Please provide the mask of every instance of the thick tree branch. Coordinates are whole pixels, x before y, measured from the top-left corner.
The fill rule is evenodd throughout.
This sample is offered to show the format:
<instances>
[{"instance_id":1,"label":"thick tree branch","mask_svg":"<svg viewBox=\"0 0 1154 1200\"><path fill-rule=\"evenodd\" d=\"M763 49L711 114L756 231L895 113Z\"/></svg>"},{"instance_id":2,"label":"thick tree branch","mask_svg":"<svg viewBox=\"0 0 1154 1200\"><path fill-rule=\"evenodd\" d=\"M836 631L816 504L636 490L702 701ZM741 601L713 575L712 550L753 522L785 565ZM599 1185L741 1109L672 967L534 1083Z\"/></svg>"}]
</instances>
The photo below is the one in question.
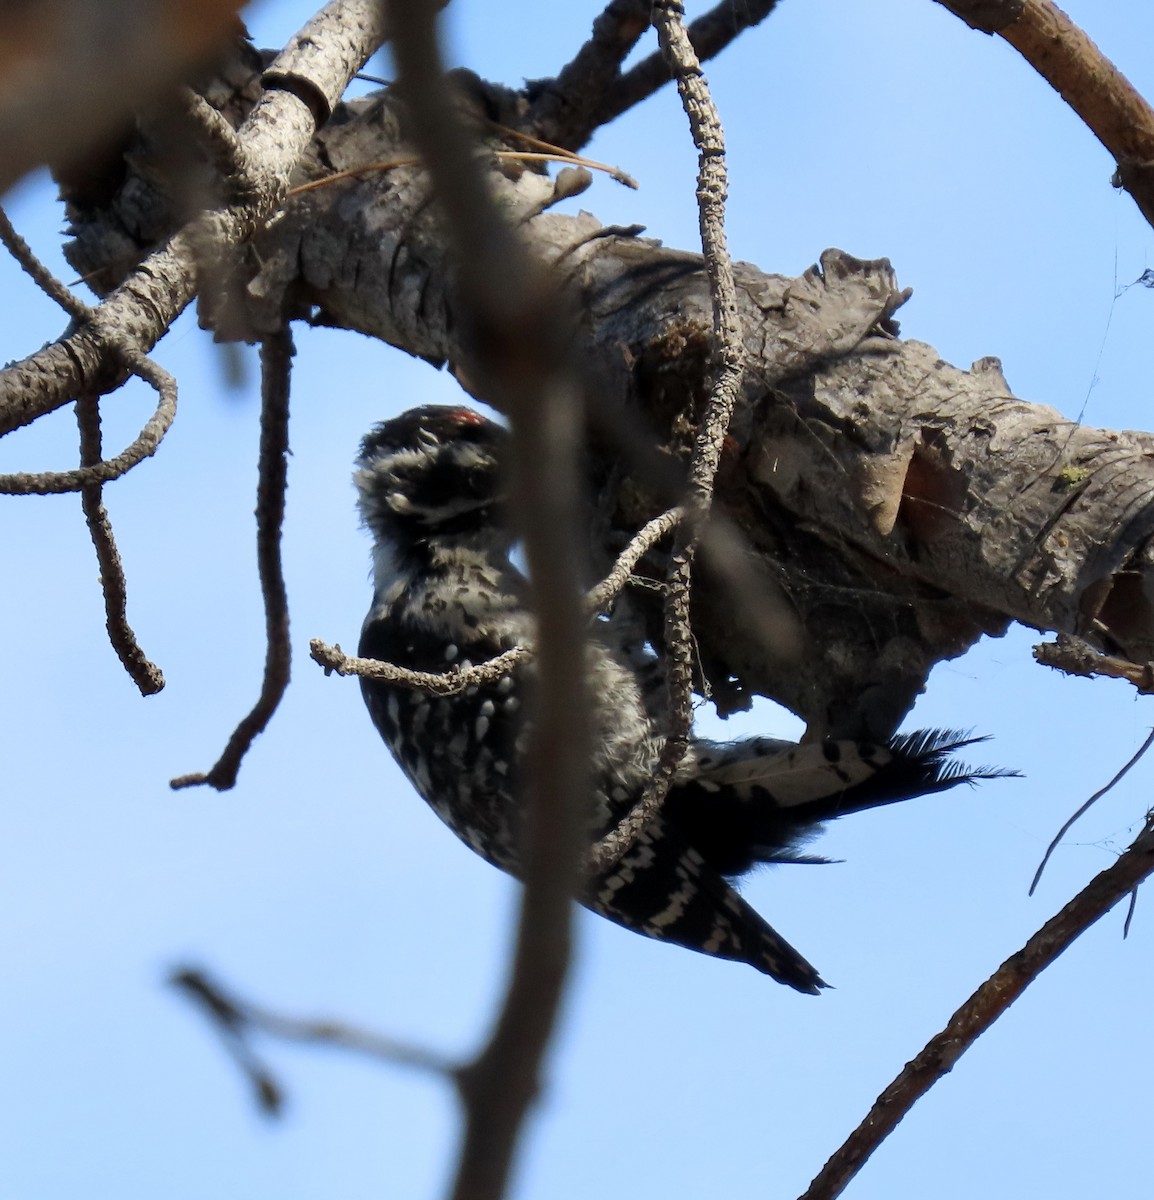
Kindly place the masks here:
<instances>
[{"instance_id":1,"label":"thick tree branch","mask_svg":"<svg viewBox=\"0 0 1154 1200\"><path fill-rule=\"evenodd\" d=\"M1148 454L1154 438L1086 429L1012 396L995 359L982 360L968 373L943 364L930 347L898 340L892 314L906 299L886 261L862 262L833 251L796 280L763 274L743 263L735 271L744 368L742 391L723 459L719 495L738 548L729 558L795 623L794 665L784 666L733 607L733 590L709 569L697 572L693 621L701 669L726 712L768 694L804 717L816 735L882 738L896 727L936 662L1016 619L1040 629L1075 633L1139 665L1154 657L1154 620L1137 600L1154 565L1154 466ZM253 247L260 266L244 290L247 324L261 329L288 312L375 336L435 362L451 361L468 378L477 326L463 317L456 273L422 167L408 166L300 194ZM508 173L494 166L487 183L583 320L573 324L575 354L594 381L600 407L665 430L667 451L687 461L708 393L713 314L703 259L603 228L588 214L568 218L548 211L554 183L535 172ZM318 137L315 155L298 181L413 155L395 103L386 96L351 103ZM610 525L626 536L669 507L675 492L639 487L622 492ZM652 636L659 636L660 603L643 593Z\"/></svg>"}]
</instances>

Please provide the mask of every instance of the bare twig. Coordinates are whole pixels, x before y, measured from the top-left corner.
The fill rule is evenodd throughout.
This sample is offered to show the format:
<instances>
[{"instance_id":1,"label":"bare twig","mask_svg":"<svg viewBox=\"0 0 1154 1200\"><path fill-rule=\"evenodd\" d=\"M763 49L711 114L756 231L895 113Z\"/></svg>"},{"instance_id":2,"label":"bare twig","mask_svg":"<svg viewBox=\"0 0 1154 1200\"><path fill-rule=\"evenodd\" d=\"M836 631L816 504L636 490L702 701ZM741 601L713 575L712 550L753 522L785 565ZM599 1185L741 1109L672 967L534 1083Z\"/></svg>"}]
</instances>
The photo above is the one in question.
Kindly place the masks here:
<instances>
[{"instance_id":1,"label":"bare twig","mask_svg":"<svg viewBox=\"0 0 1154 1200\"><path fill-rule=\"evenodd\" d=\"M126 582L122 563L103 501L101 484L95 483L81 488L81 502L100 568L100 581L105 603L106 627L111 644L128 674L144 696L153 695L164 688L163 672L143 653L127 620L126 607ZM99 402L94 396L77 400L76 413L80 435L80 454L82 465L87 466L99 462L101 453L101 432Z\"/></svg>"},{"instance_id":2,"label":"bare twig","mask_svg":"<svg viewBox=\"0 0 1154 1200\"><path fill-rule=\"evenodd\" d=\"M522 855L524 887L513 962L502 1007L485 1050L459 1076L466 1124L452 1194L459 1200L495 1200L503 1194L522 1126L534 1099L568 970L572 897L580 866L580 832L588 806L588 720L584 676L584 616L574 547L578 545L576 441L581 422L582 399L572 380L564 326L552 286L503 219L486 186L470 140L444 83L432 12L424 0L395 0L388 6L399 82L409 98L413 141L428 170L456 259L463 319L472 334L468 367L511 417L511 503L523 540L537 627L538 686L533 691L527 762Z\"/></svg>"},{"instance_id":3,"label":"bare twig","mask_svg":"<svg viewBox=\"0 0 1154 1200\"><path fill-rule=\"evenodd\" d=\"M218 761L207 773L195 773L175 778L169 784L174 789L204 784L221 791L234 787L241 763L256 737L265 729L288 687L291 668L288 603L281 557L281 540L287 482L290 377L293 348L288 328L265 339L261 346L262 404L256 516L258 568L265 611L266 655L262 689L255 705L236 727Z\"/></svg>"},{"instance_id":4,"label":"bare twig","mask_svg":"<svg viewBox=\"0 0 1154 1200\"><path fill-rule=\"evenodd\" d=\"M332 1020L288 1017L239 999L200 968L184 967L172 972L168 981L195 1003L207 1017L221 1037L226 1049L253 1086L258 1106L270 1116L279 1116L284 1104L284 1090L251 1046L252 1034L264 1034L285 1040L345 1050L381 1061L389 1065L421 1071L455 1081L458 1069L456 1064L435 1051Z\"/></svg>"},{"instance_id":5,"label":"bare twig","mask_svg":"<svg viewBox=\"0 0 1154 1200\"><path fill-rule=\"evenodd\" d=\"M602 582L592 589L586 596L586 607L590 615L598 615L605 612L627 584L634 569L648 551L677 526L685 516L682 507L675 507L652 519L638 531L618 557L612 569Z\"/></svg>"},{"instance_id":6,"label":"bare twig","mask_svg":"<svg viewBox=\"0 0 1154 1200\"><path fill-rule=\"evenodd\" d=\"M715 57L742 33L765 19L776 8L777 0L722 0L715 7L691 23L688 29L689 40L699 63ZM640 103L669 82L672 77L669 64L663 53L655 53L626 72L604 93L584 137L564 139L564 143L578 149L598 127L609 123L624 112Z\"/></svg>"},{"instance_id":7,"label":"bare twig","mask_svg":"<svg viewBox=\"0 0 1154 1200\"><path fill-rule=\"evenodd\" d=\"M942 5L976 29L1002 36L1044 77L1078 115L1117 161L1116 184L1130 192L1147 221L1154 225L1154 110L1096 45L1052 0L938 0Z\"/></svg>"},{"instance_id":8,"label":"bare twig","mask_svg":"<svg viewBox=\"0 0 1154 1200\"><path fill-rule=\"evenodd\" d=\"M527 646L517 646L484 662L466 666L455 664L442 673L418 672L379 660L345 655L338 646L332 646L319 639L311 639L310 655L326 672L374 679L443 696L458 694L470 687L495 683L515 667L534 659L534 650ZM592 617L605 612L627 584L634 568L649 550L675 527L682 517L682 509L674 508L648 522L630 541L605 579L586 594L584 603L587 614Z\"/></svg>"},{"instance_id":9,"label":"bare twig","mask_svg":"<svg viewBox=\"0 0 1154 1200\"><path fill-rule=\"evenodd\" d=\"M1032 981L1080 936L1154 871L1154 822L1149 817L1141 833L1113 865L1100 873L1017 951L954 1013L944 1030L935 1036L880 1095L867 1116L825 1165L799 1200L831 1200L840 1195L875 1150L886 1139L918 1099L955 1066L962 1055L1024 991Z\"/></svg>"},{"instance_id":10,"label":"bare twig","mask_svg":"<svg viewBox=\"0 0 1154 1200\"><path fill-rule=\"evenodd\" d=\"M0 241L21 267L45 293L77 320L87 320L92 314L90 307L73 295L69 289L42 263L12 225L6 213L0 207Z\"/></svg>"},{"instance_id":11,"label":"bare twig","mask_svg":"<svg viewBox=\"0 0 1154 1200\"><path fill-rule=\"evenodd\" d=\"M1037 662L1068 674L1086 678L1107 677L1123 679L1131 683L1143 694L1154 693L1154 664L1148 663L1141 664L1115 656L1104 654L1083 639L1061 631L1055 642L1041 643L1034 647L1033 656Z\"/></svg>"},{"instance_id":12,"label":"bare twig","mask_svg":"<svg viewBox=\"0 0 1154 1200\"><path fill-rule=\"evenodd\" d=\"M1152 729L1142 745L1120 770L1114 775L1106 785L1096 791L1065 821L1048 846L1031 882L1028 894L1032 896L1039 883L1046 866L1052 855L1069 829L1102 797L1114 787L1147 752L1154 743L1154 729ZM1127 917L1127 928L1130 923Z\"/></svg>"},{"instance_id":13,"label":"bare twig","mask_svg":"<svg viewBox=\"0 0 1154 1200\"><path fill-rule=\"evenodd\" d=\"M558 156L557 161L564 161L607 173L617 182L633 190L637 190L639 185L633 177L620 168L597 162L568 149L533 136L520 130L489 120L486 125L505 136L515 138L549 155Z\"/></svg>"},{"instance_id":14,"label":"bare twig","mask_svg":"<svg viewBox=\"0 0 1154 1200\"><path fill-rule=\"evenodd\" d=\"M668 570L665 609L665 651L671 725L651 782L640 802L594 848L591 859L601 871L617 860L659 810L688 747L691 730L694 655L690 619L690 595L695 552L708 517L723 442L740 392L744 372L741 328L734 277L725 234L725 204L727 189L724 137L720 120L687 32L681 0L658 0L652 11L662 48L674 73L699 157L698 202L703 251L713 307L714 371L710 398L700 425L691 463L683 520L677 530Z\"/></svg>"},{"instance_id":15,"label":"bare twig","mask_svg":"<svg viewBox=\"0 0 1154 1200\"><path fill-rule=\"evenodd\" d=\"M373 679L442 696L456 695L472 686L494 683L520 663L530 661L534 652L528 647L518 646L482 663L463 666L456 664L443 673L418 672L379 660L344 655L339 646L330 646L318 638L310 641L310 656L328 672Z\"/></svg>"}]
</instances>

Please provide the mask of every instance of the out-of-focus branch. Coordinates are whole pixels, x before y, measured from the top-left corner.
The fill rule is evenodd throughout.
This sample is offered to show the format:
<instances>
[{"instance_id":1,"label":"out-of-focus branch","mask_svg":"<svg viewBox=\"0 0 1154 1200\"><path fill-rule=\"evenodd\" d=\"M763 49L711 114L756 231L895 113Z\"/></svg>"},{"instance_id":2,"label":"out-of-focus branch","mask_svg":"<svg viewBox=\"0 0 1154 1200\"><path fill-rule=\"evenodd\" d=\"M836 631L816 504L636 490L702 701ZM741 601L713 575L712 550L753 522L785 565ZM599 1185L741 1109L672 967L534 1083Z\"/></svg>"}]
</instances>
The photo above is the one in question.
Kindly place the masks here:
<instances>
[{"instance_id":1,"label":"out-of-focus branch","mask_svg":"<svg viewBox=\"0 0 1154 1200\"><path fill-rule=\"evenodd\" d=\"M575 547L579 546L576 446L582 420L582 398L571 371L564 323L553 288L494 204L444 80L432 10L425 0L394 0L388 6L400 86L408 98L413 142L425 161L455 258L462 316L468 329L465 370L509 413L511 430L511 512L522 536L537 627L538 686L534 689L531 738L527 754L522 903L511 974L500 1013L486 1048L459 1076L466 1123L453 1191L457 1200L495 1200L503 1194L523 1122L538 1092L541 1064L550 1040L568 968L572 895L580 864L580 834L588 808L588 720L584 679L584 615Z\"/></svg>"},{"instance_id":2,"label":"out-of-focus branch","mask_svg":"<svg viewBox=\"0 0 1154 1200\"><path fill-rule=\"evenodd\" d=\"M287 476L291 360L294 352L291 335L287 329L264 340L261 347L262 403L256 516L258 569L265 612L266 655L262 689L255 705L236 727L218 761L207 773L195 773L175 778L169 783L173 790L206 783L220 792L234 787L241 763L256 737L265 729L289 685L291 666L288 601L283 572L281 546Z\"/></svg>"},{"instance_id":3,"label":"out-of-focus branch","mask_svg":"<svg viewBox=\"0 0 1154 1200\"><path fill-rule=\"evenodd\" d=\"M451 1080L456 1080L457 1065L434 1051L343 1023L325 1019L307 1019L284 1016L240 999L199 968L185 967L172 972L169 982L198 1006L221 1036L225 1048L252 1085L258 1106L270 1116L279 1116L284 1104L284 1090L251 1045L252 1034L264 1034L286 1040L345 1050L392 1065L433 1074Z\"/></svg>"},{"instance_id":4,"label":"out-of-focus branch","mask_svg":"<svg viewBox=\"0 0 1154 1200\"><path fill-rule=\"evenodd\" d=\"M266 92L237 132L238 160L249 165L246 178L230 180L231 194L242 196L240 202L204 213L146 257L132 275L95 310L100 319L86 322L58 341L0 372L0 436L68 403L75 394L100 394L114 386L122 372L121 362L110 348L110 342L148 352L196 293L200 247L212 247L218 253L247 239L277 211L285 194L289 174L361 65L373 54L386 36L379 0L331 0L301 30L264 75Z\"/></svg>"},{"instance_id":5,"label":"out-of-focus branch","mask_svg":"<svg viewBox=\"0 0 1154 1200\"><path fill-rule=\"evenodd\" d=\"M1154 822L1148 817L1145 827L1126 852L1113 865L1100 873L1017 951L954 1013L944 1030L933 1038L878 1098L868 1115L825 1165L799 1200L832 1200L842 1192L872 1154L930 1087L953 1069L962 1055L1052 962L1082 934L1154 872Z\"/></svg>"},{"instance_id":6,"label":"out-of-focus branch","mask_svg":"<svg viewBox=\"0 0 1154 1200\"><path fill-rule=\"evenodd\" d=\"M4 132L0 162L0 194L29 169L45 163L61 166L77 164L121 131L132 115L164 94L175 82L206 63L243 28L236 15L242 6L237 0L122 0L115 4L93 4L85 0L39 0L35 3L4 5L4 69L0 79L0 127Z\"/></svg>"},{"instance_id":7,"label":"out-of-focus branch","mask_svg":"<svg viewBox=\"0 0 1154 1200\"><path fill-rule=\"evenodd\" d=\"M1116 183L1130 193L1148 222L1154 225L1154 110L1096 45L1052 0L937 0L973 28L1003 37L1043 76L1079 116L1117 161Z\"/></svg>"}]
</instances>

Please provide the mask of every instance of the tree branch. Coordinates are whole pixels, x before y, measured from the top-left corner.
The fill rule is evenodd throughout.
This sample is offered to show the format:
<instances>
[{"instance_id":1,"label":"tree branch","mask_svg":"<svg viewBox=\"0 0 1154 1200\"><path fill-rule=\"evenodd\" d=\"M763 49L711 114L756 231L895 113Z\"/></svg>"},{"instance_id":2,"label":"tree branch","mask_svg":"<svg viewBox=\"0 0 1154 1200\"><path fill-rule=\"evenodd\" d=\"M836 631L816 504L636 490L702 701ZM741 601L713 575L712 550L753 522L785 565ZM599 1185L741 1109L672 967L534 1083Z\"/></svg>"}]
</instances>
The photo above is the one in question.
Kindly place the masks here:
<instances>
[{"instance_id":1,"label":"tree branch","mask_svg":"<svg viewBox=\"0 0 1154 1200\"><path fill-rule=\"evenodd\" d=\"M288 186L288 176L358 69L382 43L385 33L378 0L333 0L307 23L265 74L266 92L237 132L239 157L253 169L249 177L231 181L243 202L206 212L145 257L131 276L106 298L97 311L100 321L91 321L42 350L0 372L0 436L68 403L75 394L102 394L118 382L119 361L112 352L109 339L147 354L191 299L197 289L198 245L222 249L244 242L278 210Z\"/></svg>"},{"instance_id":2,"label":"tree branch","mask_svg":"<svg viewBox=\"0 0 1154 1200\"><path fill-rule=\"evenodd\" d=\"M291 668L288 599L284 581L281 548L287 478L291 361L294 351L291 336L287 328L281 334L268 337L261 343L262 403L256 515L257 529L257 561L265 614L266 656L261 692L253 708L236 727L219 759L207 773L192 773L169 781L173 790L204 784L221 791L234 787L240 767L253 742L271 720L289 684Z\"/></svg>"},{"instance_id":3,"label":"tree branch","mask_svg":"<svg viewBox=\"0 0 1154 1200\"><path fill-rule=\"evenodd\" d=\"M826 1164L799 1200L834 1200L922 1095L954 1067L962 1055L1052 962L1082 934L1154 872L1154 822L1148 817L1145 827L1126 852L1112 866L1103 871L1031 937L1022 949L1012 956L954 1013L944 1030L933 1038L878 1098L868 1115Z\"/></svg>"},{"instance_id":4,"label":"tree branch","mask_svg":"<svg viewBox=\"0 0 1154 1200\"><path fill-rule=\"evenodd\" d=\"M1154 110L1096 45L1052 0L937 0L972 27L987 33L997 33L1019 52L1079 116L1117 162L1116 184L1130 192L1146 220L1154 226Z\"/></svg>"},{"instance_id":5,"label":"tree branch","mask_svg":"<svg viewBox=\"0 0 1154 1200\"><path fill-rule=\"evenodd\" d=\"M715 7L692 22L688 28L689 41L699 62L704 62L716 56L741 34L764 20L776 8L777 0L722 0ZM654 53L622 75L606 90L582 140L573 140L562 143L579 149L599 126L609 123L624 112L636 106L669 82L672 77L668 61L662 53Z\"/></svg>"},{"instance_id":6,"label":"tree branch","mask_svg":"<svg viewBox=\"0 0 1154 1200\"><path fill-rule=\"evenodd\" d=\"M725 203L727 192L724 137L720 119L686 30L681 0L657 0L652 11L662 49L670 62L699 156L698 195L699 221L713 313L713 336L710 397L699 427L690 464L683 519L676 530L666 580L664 615L666 680L669 696L670 726L650 784L637 804L595 848L592 857L602 871L619 859L661 807L688 747L692 728L692 698L694 682L693 642L690 609L694 557L709 515L721 449L740 393L744 370L744 352L734 276L725 233Z\"/></svg>"}]
</instances>

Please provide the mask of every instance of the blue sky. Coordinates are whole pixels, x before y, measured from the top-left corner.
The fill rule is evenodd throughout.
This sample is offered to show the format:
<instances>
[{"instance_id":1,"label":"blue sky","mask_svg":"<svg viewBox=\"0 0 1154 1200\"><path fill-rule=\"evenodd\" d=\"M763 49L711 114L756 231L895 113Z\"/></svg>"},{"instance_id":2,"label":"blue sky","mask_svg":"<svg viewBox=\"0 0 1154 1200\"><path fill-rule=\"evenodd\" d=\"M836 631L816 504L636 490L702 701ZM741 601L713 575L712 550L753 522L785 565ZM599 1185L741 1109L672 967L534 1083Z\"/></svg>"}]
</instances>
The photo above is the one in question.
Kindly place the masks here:
<instances>
[{"instance_id":1,"label":"blue sky","mask_svg":"<svg viewBox=\"0 0 1154 1200\"><path fill-rule=\"evenodd\" d=\"M358 335L298 331L286 552L296 652L294 687L230 793L168 790L170 776L208 767L257 690L264 645L251 530L257 441L254 361L244 388L229 392L219 353L186 316L155 355L181 381L181 414L159 455L106 492L128 571L131 620L169 685L149 701L137 697L105 642L95 562L74 496L0 501L6 682L0 696L4 748L0 821L0 1157L0 1200L437 1197L449 1176L457 1131L452 1098L440 1082L319 1051L267 1044L267 1056L291 1095L286 1120L273 1126L254 1113L243 1083L206 1028L162 982L173 963L200 961L248 996L291 1013L336 1015L466 1056L482 1039L502 985L514 887L456 842L406 786L369 724L353 682L326 678L306 658L310 636L353 645L368 601L368 542L357 526L349 471L358 438L372 422L418 403L456 399L451 379ZM1125 844L1149 803L1150 766L1142 765L1065 839L1033 900L1025 892L1043 848L1066 816L1126 760L1148 732L1148 712L1123 683L1070 681L1032 664L1030 631L1018 630L938 669L907 726L949 724L993 735L982 756L1026 775L861 817L833 828L819 846L840 865L763 873L746 893L837 987L817 1000L794 994L752 971L649 942L582 914L574 985L514 1190L515 1196L795 1197L895 1073L974 987ZM1005 44L972 32L930 0L783 0L779 12L708 68L729 138L731 251L766 269L796 274L832 245L864 257L887 255L913 293L902 327L959 365L995 353L1016 393L1101 426L1150 429L1150 291L1131 284L1154 259L1154 238L1128 198L1108 186L1113 163L1081 124ZM1082 939L911 1114L846 1193L858 1199L1037 1195L1059 1200L1136 1191L1147 1175L1150 1053L1142 1037L1153 983L1154 920L1143 895L1128 942L1117 911ZM589 151L640 179L638 194L600 178L579 203L609 223L639 222L670 245L695 248L694 153L672 91L607 129ZM583 38L598 6L454 3L448 13L451 59L508 84L553 72ZM1154 96L1154 9L1138 0L1065 6L1144 93ZM65 321L8 263L0 263L5 360L58 336ZM0 445L0 471L74 465L74 419L65 411ZM31 179L5 200L17 228L54 264L62 216L44 179ZM130 441L151 407L148 389L131 384L104 405L108 445ZM259 43L281 45L312 8L295 0L268 0L249 13ZM766 705L720 732L795 733L796 721Z\"/></svg>"}]
</instances>

